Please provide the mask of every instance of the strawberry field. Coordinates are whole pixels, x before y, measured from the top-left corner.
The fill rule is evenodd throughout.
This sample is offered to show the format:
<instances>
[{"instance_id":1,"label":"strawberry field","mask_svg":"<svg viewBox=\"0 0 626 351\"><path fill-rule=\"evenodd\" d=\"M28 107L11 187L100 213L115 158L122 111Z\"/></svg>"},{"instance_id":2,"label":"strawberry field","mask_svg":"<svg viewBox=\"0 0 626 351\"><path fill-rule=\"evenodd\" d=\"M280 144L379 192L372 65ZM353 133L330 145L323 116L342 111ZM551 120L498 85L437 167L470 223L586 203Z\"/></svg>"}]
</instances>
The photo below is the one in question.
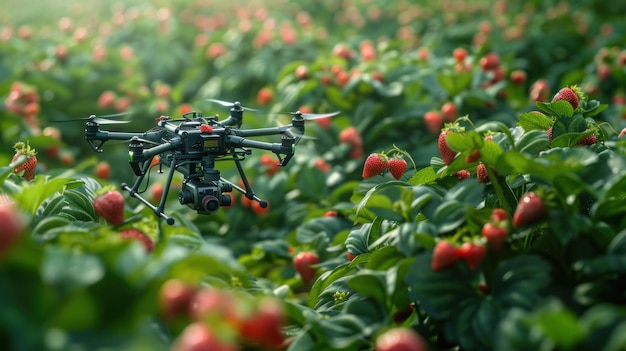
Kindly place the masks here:
<instances>
[{"instance_id":1,"label":"strawberry field","mask_svg":"<svg viewBox=\"0 0 626 351\"><path fill-rule=\"evenodd\" d=\"M0 17L0 350L22 351L109 350L290 350L409 350L626 350L626 6L619 2L609 6L603 1L440 1L232 1L194 0L54 2L8 0ZM240 170L232 158L214 164L219 176L235 188L211 215L187 206L188 175L172 163L177 154L162 152L142 162L135 160L131 140L107 140L98 151L86 136L146 132L194 112L223 122L239 104L244 106L242 131L287 127L298 115L311 116L288 164L281 166L280 153L254 146L281 142L281 136L259 135L242 156ZM206 121L193 131L217 136L229 126ZM129 193L123 184L134 184L137 164L148 170L143 182ZM147 144L173 145L177 129L165 139L143 140ZM258 199L236 190L247 187L240 174L244 173ZM163 202L161 218L153 209Z\"/></svg>"}]
</instances>

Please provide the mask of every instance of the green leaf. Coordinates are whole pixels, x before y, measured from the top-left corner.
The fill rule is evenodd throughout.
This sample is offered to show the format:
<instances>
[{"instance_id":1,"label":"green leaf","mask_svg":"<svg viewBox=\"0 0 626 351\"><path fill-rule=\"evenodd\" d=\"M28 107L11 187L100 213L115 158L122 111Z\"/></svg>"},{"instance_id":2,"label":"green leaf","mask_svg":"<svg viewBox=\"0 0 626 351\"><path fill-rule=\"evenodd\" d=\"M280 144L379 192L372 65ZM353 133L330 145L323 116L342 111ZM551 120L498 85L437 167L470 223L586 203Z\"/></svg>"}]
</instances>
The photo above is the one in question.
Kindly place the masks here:
<instances>
[{"instance_id":1,"label":"green leaf","mask_svg":"<svg viewBox=\"0 0 626 351\"><path fill-rule=\"evenodd\" d=\"M400 181L389 181L387 182L377 184L368 191L364 197L360 202L356 209L356 214L357 218L360 214L360 213L366 206L370 206L369 203L370 199L380 191L392 187L402 187L400 188L410 187L406 182ZM374 207L390 208L391 204L390 200L386 197L379 197L377 201L379 205Z\"/></svg>"},{"instance_id":2,"label":"green leaf","mask_svg":"<svg viewBox=\"0 0 626 351\"><path fill-rule=\"evenodd\" d=\"M347 251L356 255L359 255L368 252L369 241L370 231L372 224L370 223L365 223L359 227L351 230L346 239L345 243Z\"/></svg>"},{"instance_id":3,"label":"green leaf","mask_svg":"<svg viewBox=\"0 0 626 351\"><path fill-rule=\"evenodd\" d=\"M439 271L433 271L430 267L430 263L432 259L432 249L417 255L408 273L405 278L405 280L410 289L409 293L412 298L420 302L420 307L433 318L440 320L445 320L454 316L458 313L459 306L478 296L477 290L473 288L473 282L476 278L475 272L470 272L466 265L460 262Z\"/></svg>"},{"instance_id":4,"label":"green leaf","mask_svg":"<svg viewBox=\"0 0 626 351\"><path fill-rule=\"evenodd\" d=\"M379 272L367 270L362 270L356 275L347 280L347 285L356 293L371 298L381 305L386 305L388 300L384 276Z\"/></svg>"},{"instance_id":5,"label":"green leaf","mask_svg":"<svg viewBox=\"0 0 626 351\"><path fill-rule=\"evenodd\" d=\"M552 115L558 117L572 117L574 114L574 110L571 104L564 100L560 100L553 103L541 102L537 102L536 105L539 110L549 115Z\"/></svg>"},{"instance_id":6,"label":"green leaf","mask_svg":"<svg viewBox=\"0 0 626 351\"><path fill-rule=\"evenodd\" d=\"M420 185L434 183L438 178L436 173L432 166L428 166L416 171L408 182L412 185Z\"/></svg>"},{"instance_id":7,"label":"green leaf","mask_svg":"<svg viewBox=\"0 0 626 351\"><path fill-rule=\"evenodd\" d=\"M449 96L454 96L458 95L461 91L469 87L473 77L473 72L455 72L453 73L443 72L438 74L437 75L437 81L447 92Z\"/></svg>"},{"instance_id":8,"label":"green leaf","mask_svg":"<svg viewBox=\"0 0 626 351\"><path fill-rule=\"evenodd\" d=\"M549 143L549 139L547 133L543 130L532 130L525 133L521 138L516 141L516 147L519 151L535 155L542 151L547 150Z\"/></svg>"},{"instance_id":9,"label":"green leaf","mask_svg":"<svg viewBox=\"0 0 626 351\"><path fill-rule=\"evenodd\" d=\"M50 245L46 247L41 268L41 275L44 282L62 289L71 290L93 284L101 280L105 274L105 268L100 258L96 255L74 251L70 251L62 247Z\"/></svg>"},{"instance_id":10,"label":"green leaf","mask_svg":"<svg viewBox=\"0 0 626 351\"><path fill-rule=\"evenodd\" d=\"M489 286L493 297L510 308L515 307L530 308L539 301L541 290L551 283L551 279L550 266L542 259L536 256L525 255L521 255L503 261L497 268L493 275Z\"/></svg>"},{"instance_id":11,"label":"green leaf","mask_svg":"<svg viewBox=\"0 0 626 351\"><path fill-rule=\"evenodd\" d=\"M529 112L520 115L517 125L521 127L526 131L537 130L541 130L546 131L552 124L552 119L541 113Z\"/></svg>"},{"instance_id":12,"label":"green leaf","mask_svg":"<svg viewBox=\"0 0 626 351\"><path fill-rule=\"evenodd\" d=\"M451 232L465 222L465 217L468 210L467 204L457 201L452 200L442 203L437 209L432 220L435 225L439 227L439 233L444 233Z\"/></svg>"}]
</instances>

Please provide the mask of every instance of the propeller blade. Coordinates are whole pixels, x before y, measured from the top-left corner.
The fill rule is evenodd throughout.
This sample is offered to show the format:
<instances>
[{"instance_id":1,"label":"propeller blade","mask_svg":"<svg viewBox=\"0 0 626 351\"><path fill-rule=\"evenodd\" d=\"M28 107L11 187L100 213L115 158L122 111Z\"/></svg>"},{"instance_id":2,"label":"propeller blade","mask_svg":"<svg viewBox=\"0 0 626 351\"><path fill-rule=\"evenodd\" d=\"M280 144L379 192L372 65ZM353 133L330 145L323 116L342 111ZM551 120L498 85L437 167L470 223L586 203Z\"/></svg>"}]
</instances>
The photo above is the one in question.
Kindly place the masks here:
<instances>
[{"instance_id":1,"label":"propeller blade","mask_svg":"<svg viewBox=\"0 0 626 351\"><path fill-rule=\"evenodd\" d=\"M157 145L161 145L161 143L154 141L146 139L136 137L132 137L134 138L122 140L118 140L114 142L111 143L114 144L128 143L132 141L136 141L148 144Z\"/></svg>"},{"instance_id":2,"label":"propeller blade","mask_svg":"<svg viewBox=\"0 0 626 351\"><path fill-rule=\"evenodd\" d=\"M93 119L93 121L99 124L122 124L129 123L132 121L124 120L114 120L103 118L97 117Z\"/></svg>"},{"instance_id":3,"label":"propeller blade","mask_svg":"<svg viewBox=\"0 0 626 351\"><path fill-rule=\"evenodd\" d=\"M127 115L131 112L120 112L122 113L109 114L100 116L92 115L88 117L66 120L60 120L52 121L50 122L59 123L71 122L82 121L90 121L95 122L99 124L118 124L129 123L132 121L122 120L113 120L108 118L120 117L121 116Z\"/></svg>"},{"instance_id":4,"label":"propeller blade","mask_svg":"<svg viewBox=\"0 0 626 351\"><path fill-rule=\"evenodd\" d=\"M297 112L293 112L292 115L301 117L306 120L312 120L332 117L336 116L341 113L338 111L331 113L320 114L310 113L302 113L298 111Z\"/></svg>"},{"instance_id":5,"label":"propeller blade","mask_svg":"<svg viewBox=\"0 0 626 351\"><path fill-rule=\"evenodd\" d=\"M231 102L222 100L214 99L206 99L206 101L213 102L221 105L227 107L233 107L237 106L244 110L249 111L258 111L258 110L242 106L239 102Z\"/></svg>"}]
</instances>

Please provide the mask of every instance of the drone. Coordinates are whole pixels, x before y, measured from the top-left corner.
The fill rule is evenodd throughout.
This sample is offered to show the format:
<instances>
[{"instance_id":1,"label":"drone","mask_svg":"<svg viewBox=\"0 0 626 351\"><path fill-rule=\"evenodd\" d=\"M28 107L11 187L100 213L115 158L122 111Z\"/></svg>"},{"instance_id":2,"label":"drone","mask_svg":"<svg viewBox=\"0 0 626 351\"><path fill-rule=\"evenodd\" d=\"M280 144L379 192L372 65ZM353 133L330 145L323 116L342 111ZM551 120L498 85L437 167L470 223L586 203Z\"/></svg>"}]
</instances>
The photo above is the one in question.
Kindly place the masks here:
<instances>
[{"instance_id":1,"label":"drone","mask_svg":"<svg viewBox=\"0 0 626 351\"><path fill-rule=\"evenodd\" d=\"M166 116L156 117L156 126L145 132L119 132L102 130L101 125L109 124L128 123L130 121L109 119L112 115L99 117L92 115L86 118L85 139L95 152L103 152L103 144L110 140L129 141L129 162L133 172L137 177L133 184L122 183L121 188L140 201L171 226L176 222L173 218L164 213L165 204L175 172L179 172L184 177L178 197L180 204L185 205L201 214L207 215L216 212L221 206L230 206L232 199L230 193L235 189L251 200L257 201L263 209L269 205L255 194L244 172L241 162L256 149L270 151L278 157L278 166L285 167L294 156L296 144L304 137L305 121L336 116L339 112L324 114L303 113L299 111L291 112L292 119L290 124L274 127L250 129L241 129L244 110L255 111L236 102L208 99L211 101L231 108L229 116L220 122L217 115L206 117L201 112L191 111L176 119ZM154 157L158 157L159 172L164 173L162 166L168 167L167 180L159 202L156 206L143 197L139 190L150 171ZM235 184L222 177L216 166L216 162L229 160L235 163L243 187ZM280 135L280 142L268 142L250 139L251 137Z\"/></svg>"}]
</instances>

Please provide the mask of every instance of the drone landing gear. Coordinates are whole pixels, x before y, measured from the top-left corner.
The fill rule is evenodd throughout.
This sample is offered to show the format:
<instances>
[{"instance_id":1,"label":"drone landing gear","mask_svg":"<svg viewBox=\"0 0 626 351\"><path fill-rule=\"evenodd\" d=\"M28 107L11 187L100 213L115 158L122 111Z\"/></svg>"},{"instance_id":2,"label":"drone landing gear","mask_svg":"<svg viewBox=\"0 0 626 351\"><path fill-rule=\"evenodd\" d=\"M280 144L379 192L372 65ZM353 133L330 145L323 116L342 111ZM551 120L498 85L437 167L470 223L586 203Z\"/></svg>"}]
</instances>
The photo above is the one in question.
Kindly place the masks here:
<instances>
[{"instance_id":1,"label":"drone landing gear","mask_svg":"<svg viewBox=\"0 0 626 351\"><path fill-rule=\"evenodd\" d=\"M125 183L122 183L121 186L122 189L128 191L131 197L133 197L137 199L148 207L158 216L165 219L167 224L172 225L176 222L174 219L168 216L163 212L163 208L155 206L143 197L136 191ZM165 195L165 190L164 193Z\"/></svg>"}]
</instances>

